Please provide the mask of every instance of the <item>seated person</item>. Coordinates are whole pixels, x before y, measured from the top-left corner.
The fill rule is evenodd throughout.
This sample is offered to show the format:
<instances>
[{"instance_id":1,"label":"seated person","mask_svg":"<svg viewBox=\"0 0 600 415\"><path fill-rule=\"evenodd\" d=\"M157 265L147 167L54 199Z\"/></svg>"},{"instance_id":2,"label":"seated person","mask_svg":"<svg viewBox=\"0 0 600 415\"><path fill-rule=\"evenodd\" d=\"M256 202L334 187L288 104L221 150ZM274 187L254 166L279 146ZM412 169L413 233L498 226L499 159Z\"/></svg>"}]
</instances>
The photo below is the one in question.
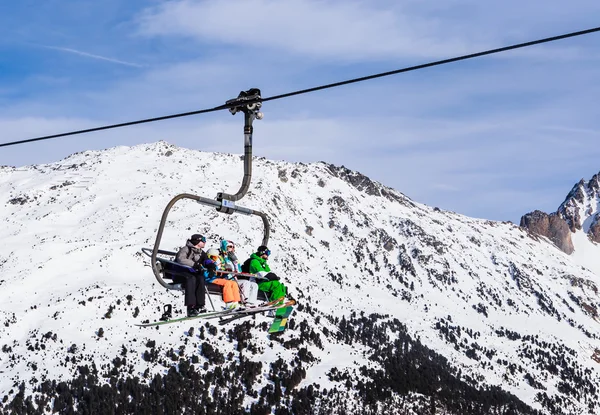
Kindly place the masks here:
<instances>
[{"instance_id":1,"label":"seated person","mask_svg":"<svg viewBox=\"0 0 600 415\"><path fill-rule=\"evenodd\" d=\"M205 280L203 274L194 275L190 273L185 279L184 283L185 295L185 304L187 307L187 315L191 317L206 312L205 305ZM176 255L175 262L197 269L199 269L201 264L207 259L206 254L203 250L206 242L206 238L199 234L193 234L186 242L185 246L179 249Z\"/></svg>"},{"instance_id":2,"label":"seated person","mask_svg":"<svg viewBox=\"0 0 600 415\"><path fill-rule=\"evenodd\" d=\"M220 251L221 269L226 271L239 272L241 271L241 267L235 254L235 245L232 241L222 240ZM242 296L242 301L245 305L249 303L253 304L257 302L258 286L254 278L246 279L238 279L234 277L239 285Z\"/></svg>"},{"instance_id":3,"label":"seated person","mask_svg":"<svg viewBox=\"0 0 600 415\"><path fill-rule=\"evenodd\" d=\"M220 269L221 265L219 250L212 248L207 251L207 258L202 265L209 271L206 275L206 282L215 284L223 287L223 300L226 304L226 309L233 309L238 307L241 300L239 287L236 281L224 278L217 278L214 271Z\"/></svg>"},{"instance_id":4,"label":"seated person","mask_svg":"<svg viewBox=\"0 0 600 415\"><path fill-rule=\"evenodd\" d=\"M235 272L241 272L241 266L235 253L235 246L233 242L225 239L221 239L219 252L222 262L222 269Z\"/></svg>"},{"instance_id":5,"label":"seated person","mask_svg":"<svg viewBox=\"0 0 600 415\"><path fill-rule=\"evenodd\" d=\"M273 301L281 298L287 296L287 289L284 284L281 283L278 276L271 272L269 265L267 263L268 257L270 256L271 252L266 246L262 245L250 257L243 265L247 265L248 273L257 274L267 279L267 280L261 280L258 284L258 289L267 293L269 301Z\"/></svg>"}]
</instances>

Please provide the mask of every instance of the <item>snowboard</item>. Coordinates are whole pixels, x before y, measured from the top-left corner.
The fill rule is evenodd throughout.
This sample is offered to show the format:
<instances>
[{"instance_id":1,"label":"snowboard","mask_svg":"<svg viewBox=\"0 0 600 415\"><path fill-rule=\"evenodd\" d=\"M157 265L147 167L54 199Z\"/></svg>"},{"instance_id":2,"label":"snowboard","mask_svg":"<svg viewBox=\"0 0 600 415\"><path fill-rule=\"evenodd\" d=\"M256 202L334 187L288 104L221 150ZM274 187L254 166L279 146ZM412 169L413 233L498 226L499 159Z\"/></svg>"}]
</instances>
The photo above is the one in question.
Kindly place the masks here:
<instances>
[{"instance_id":1,"label":"snowboard","mask_svg":"<svg viewBox=\"0 0 600 415\"><path fill-rule=\"evenodd\" d=\"M279 333L284 331L286 327L287 321L289 317L293 311L294 307L291 305L285 306L277 309L273 322L270 327L268 331L270 333Z\"/></svg>"}]
</instances>

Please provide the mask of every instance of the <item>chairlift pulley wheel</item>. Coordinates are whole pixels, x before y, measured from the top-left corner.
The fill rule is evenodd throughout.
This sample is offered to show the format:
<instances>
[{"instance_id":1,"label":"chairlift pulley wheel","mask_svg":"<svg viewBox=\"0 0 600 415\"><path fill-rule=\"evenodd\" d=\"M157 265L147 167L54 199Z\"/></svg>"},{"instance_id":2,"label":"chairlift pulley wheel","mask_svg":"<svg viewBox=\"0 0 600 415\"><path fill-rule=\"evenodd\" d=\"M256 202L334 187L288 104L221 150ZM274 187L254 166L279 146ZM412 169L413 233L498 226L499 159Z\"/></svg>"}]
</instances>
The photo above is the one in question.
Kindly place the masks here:
<instances>
[{"instance_id":1,"label":"chairlift pulley wheel","mask_svg":"<svg viewBox=\"0 0 600 415\"><path fill-rule=\"evenodd\" d=\"M226 105L230 106L229 110L232 114L236 114L238 112L242 112L254 119L262 119L264 115L259 111L262 106L261 95L260 89L256 88L252 88L247 91L241 91L237 98L226 101Z\"/></svg>"}]
</instances>

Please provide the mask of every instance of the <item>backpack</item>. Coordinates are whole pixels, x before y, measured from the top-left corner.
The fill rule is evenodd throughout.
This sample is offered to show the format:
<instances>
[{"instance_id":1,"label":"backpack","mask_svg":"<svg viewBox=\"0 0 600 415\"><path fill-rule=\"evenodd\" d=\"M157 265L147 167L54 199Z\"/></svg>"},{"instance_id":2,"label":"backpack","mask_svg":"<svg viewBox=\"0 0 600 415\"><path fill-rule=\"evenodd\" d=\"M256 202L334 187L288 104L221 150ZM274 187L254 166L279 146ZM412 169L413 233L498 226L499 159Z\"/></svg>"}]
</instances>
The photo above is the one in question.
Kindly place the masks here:
<instances>
[{"instance_id":1,"label":"backpack","mask_svg":"<svg viewBox=\"0 0 600 415\"><path fill-rule=\"evenodd\" d=\"M250 273L250 265L252 258L248 258L242 265L241 267L241 271L244 273Z\"/></svg>"}]
</instances>

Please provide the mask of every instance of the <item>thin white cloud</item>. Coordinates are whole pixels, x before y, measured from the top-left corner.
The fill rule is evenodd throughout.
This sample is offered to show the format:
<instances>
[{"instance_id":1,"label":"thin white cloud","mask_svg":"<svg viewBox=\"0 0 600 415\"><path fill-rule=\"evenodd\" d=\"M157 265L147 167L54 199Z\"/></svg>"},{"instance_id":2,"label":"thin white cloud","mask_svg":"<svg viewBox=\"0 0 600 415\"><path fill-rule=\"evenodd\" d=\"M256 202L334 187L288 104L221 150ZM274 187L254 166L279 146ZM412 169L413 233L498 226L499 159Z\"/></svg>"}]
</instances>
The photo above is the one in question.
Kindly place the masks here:
<instances>
[{"instance_id":1,"label":"thin white cloud","mask_svg":"<svg viewBox=\"0 0 600 415\"><path fill-rule=\"evenodd\" d=\"M385 58L403 56L446 56L450 53L466 53L473 41L467 42L453 36L441 37L436 35L440 30L440 22L434 18L422 19L398 9L377 8L370 3L296 0L283 1L261 0L234 0L226 2L201 2L189 0L181 0L163 3L156 7L147 9L139 18L140 33L150 36L169 35L184 35L208 42L215 41L233 45L246 45L258 48L268 48L326 59L330 58L352 60Z\"/></svg>"},{"instance_id":2,"label":"thin white cloud","mask_svg":"<svg viewBox=\"0 0 600 415\"><path fill-rule=\"evenodd\" d=\"M143 65L138 64L108 57L98 55L85 52L70 48L60 47L53 46L41 45L41 47L48 49L56 50L69 53L74 54L85 57L109 62L128 66L141 68Z\"/></svg>"},{"instance_id":3,"label":"thin white cloud","mask_svg":"<svg viewBox=\"0 0 600 415\"><path fill-rule=\"evenodd\" d=\"M232 0L225 2L193 0L172 0L146 9L137 19L140 33L147 36L183 36L207 43L254 48L261 53L270 50L328 61L393 60L400 58L437 58L474 52L584 28L556 24L571 16L573 22L578 16L600 12L600 7L591 0L583 0L576 6L565 6L563 0L548 0L543 10L536 6L526 7L520 2L509 0L496 5L473 0L455 0L435 3L406 0L394 2L368 2L352 0L337 1L293 0ZM573 50L573 42L553 45L551 51L539 47L511 53L505 56L527 56L545 58L578 59L586 54L580 50ZM519 10L518 16L513 12Z\"/></svg>"}]
</instances>

